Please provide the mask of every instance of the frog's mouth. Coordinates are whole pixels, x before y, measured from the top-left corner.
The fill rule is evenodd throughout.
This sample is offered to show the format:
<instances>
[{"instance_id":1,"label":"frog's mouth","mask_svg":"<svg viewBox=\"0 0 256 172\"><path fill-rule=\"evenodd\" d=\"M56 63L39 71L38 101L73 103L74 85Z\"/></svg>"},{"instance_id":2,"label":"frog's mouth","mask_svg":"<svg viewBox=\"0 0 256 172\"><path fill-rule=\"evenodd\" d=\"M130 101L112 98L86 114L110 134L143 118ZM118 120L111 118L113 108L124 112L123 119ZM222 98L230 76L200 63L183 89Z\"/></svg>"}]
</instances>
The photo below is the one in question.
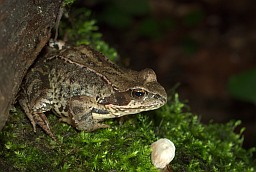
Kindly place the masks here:
<instances>
[{"instance_id":1,"label":"frog's mouth","mask_svg":"<svg viewBox=\"0 0 256 172\"><path fill-rule=\"evenodd\" d=\"M132 108L128 106L116 106L109 104L111 105L106 105L106 109L108 109L108 111L97 111L92 112L93 119L104 120L102 119L116 118L127 115L140 113L140 112L152 110L159 108L162 105L157 104L157 105L146 106L134 108Z\"/></svg>"},{"instance_id":2,"label":"frog's mouth","mask_svg":"<svg viewBox=\"0 0 256 172\"><path fill-rule=\"evenodd\" d=\"M155 106L152 105L147 107L147 106L142 107L138 108L134 108L121 106L116 106L109 104L111 105L106 105L106 108L109 110L104 110L94 109L92 112L93 119L101 120L105 119L116 118L131 114L135 114L139 113L143 111L147 111L156 109L160 107L159 105L155 105Z\"/></svg>"},{"instance_id":3,"label":"frog's mouth","mask_svg":"<svg viewBox=\"0 0 256 172\"><path fill-rule=\"evenodd\" d=\"M92 115L93 119L101 120L111 118L115 118L115 116L112 116L114 115L108 112L110 111L99 109L94 108L92 111Z\"/></svg>"},{"instance_id":4,"label":"frog's mouth","mask_svg":"<svg viewBox=\"0 0 256 172\"><path fill-rule=\"evenodd\" d=\"M112 118L116 118L127 115L132 114L136 114L145 111L153 110L158 108L164 105L166 101L164 99L163 101L157 102L156 101L153 105L152 103L148 105L137 105L136 102L130 101L132 102L125 106L120 106L112 104L105 105L106 110L95 109L92 111L92 115L94 119L100 120Z\"/></svg>"},{"instance_id":5,"label":"frog's mouth","mask_svg":"<svg viewBox=\"0 0 256 172\"><path fill-rule=\"evenodd\" d=\"M161 104L151 104L153 105L145 106L134 107L130 106L118 106L106 105L110 112L111 113L118 117L131 114L135 114L145 111L153 110L158 108L162 106Z\"/></svg>"}]
</instances>

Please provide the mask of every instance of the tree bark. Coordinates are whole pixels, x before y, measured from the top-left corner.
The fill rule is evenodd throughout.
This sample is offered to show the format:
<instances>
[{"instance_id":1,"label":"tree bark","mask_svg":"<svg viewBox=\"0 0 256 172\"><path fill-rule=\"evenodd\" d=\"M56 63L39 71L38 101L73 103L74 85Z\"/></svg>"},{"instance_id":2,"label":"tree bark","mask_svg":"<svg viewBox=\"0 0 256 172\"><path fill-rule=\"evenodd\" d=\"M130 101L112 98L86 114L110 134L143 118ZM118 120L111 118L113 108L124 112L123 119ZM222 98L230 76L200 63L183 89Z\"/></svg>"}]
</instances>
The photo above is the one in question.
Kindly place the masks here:
<instances>
[{"instance_id":1,"label":"tree bark","mask_svg":"<svg viewBox=\"0 0 256 172\"><path fill-rule=\"evenodd\" d=\"M27 70L50 38L51 30L54 26L62 0L0 0L0 131L3 127L8 119L10 109L14 102L22 80Z\"/></svg>"}]
</instances>

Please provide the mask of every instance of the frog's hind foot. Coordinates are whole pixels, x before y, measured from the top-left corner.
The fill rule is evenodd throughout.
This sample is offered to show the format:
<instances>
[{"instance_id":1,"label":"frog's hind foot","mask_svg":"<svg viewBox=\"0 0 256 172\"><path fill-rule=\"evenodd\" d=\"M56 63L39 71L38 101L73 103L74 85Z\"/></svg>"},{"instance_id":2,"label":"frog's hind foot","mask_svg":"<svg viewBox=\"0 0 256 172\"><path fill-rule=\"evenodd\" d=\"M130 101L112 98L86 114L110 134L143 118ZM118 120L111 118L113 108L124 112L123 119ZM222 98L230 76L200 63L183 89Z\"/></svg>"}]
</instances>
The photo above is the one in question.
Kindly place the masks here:
<instances>
[{"instance_id":1,"label":"frog's hind foot","mask_svg":"<svg viewBox=\"0 0 256 172\"><path fill-rule=\"evenodd\" d=\"M47 118L44 113L34 113L34 121L48 134L54 141L58 141L57 140L55 136L51 131L49 124L49 122ZM35 132L35 129L34 130Z\"/></svg>"}]
</instances>

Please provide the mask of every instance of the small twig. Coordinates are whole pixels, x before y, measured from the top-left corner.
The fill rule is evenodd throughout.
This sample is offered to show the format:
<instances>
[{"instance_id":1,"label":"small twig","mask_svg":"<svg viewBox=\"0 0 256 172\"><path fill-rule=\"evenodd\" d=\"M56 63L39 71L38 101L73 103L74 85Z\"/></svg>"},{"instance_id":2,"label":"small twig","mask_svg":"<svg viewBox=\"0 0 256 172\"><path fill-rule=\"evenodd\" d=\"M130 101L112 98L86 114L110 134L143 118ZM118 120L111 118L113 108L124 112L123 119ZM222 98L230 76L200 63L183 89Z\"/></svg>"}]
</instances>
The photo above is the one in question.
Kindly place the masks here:
<instances>
[{"instance_id":1,"label":"small twig","mask_svg":"<svg viewBox=\"0 0 256 172\"><path fill-rule=\"evenodd\" d=\"M60 7L58 15L56 20L55 29L55 33L54 42L56 42L58 37L58 32L60 21L62 17L64 10L64 8L62 4L61 7Z\"/></svg>"}]
</instances>

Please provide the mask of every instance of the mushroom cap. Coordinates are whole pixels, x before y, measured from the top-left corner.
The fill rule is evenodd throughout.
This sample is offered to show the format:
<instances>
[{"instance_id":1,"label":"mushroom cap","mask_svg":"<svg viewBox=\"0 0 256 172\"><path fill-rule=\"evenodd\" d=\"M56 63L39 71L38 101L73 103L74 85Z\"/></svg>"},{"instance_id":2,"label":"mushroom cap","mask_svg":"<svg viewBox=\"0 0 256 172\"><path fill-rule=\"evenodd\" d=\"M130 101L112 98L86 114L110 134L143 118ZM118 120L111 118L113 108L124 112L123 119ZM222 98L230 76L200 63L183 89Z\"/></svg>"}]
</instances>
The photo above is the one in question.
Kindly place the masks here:
<instances>
[{"instance_id":1,"label":"mushroom cap","mask_svg":"<svg viewBox=\"0 0 256 172\"><path fill-rule=\"evenodd\" d=\"M175 155L175 147L174 143L169 140L170 139L162 138L157 141L153 143L152 142L151 149L152 147L151 159L154 166L159 169L163 169L164 168L174 159Z\"/></svg>"}]
</instances>

